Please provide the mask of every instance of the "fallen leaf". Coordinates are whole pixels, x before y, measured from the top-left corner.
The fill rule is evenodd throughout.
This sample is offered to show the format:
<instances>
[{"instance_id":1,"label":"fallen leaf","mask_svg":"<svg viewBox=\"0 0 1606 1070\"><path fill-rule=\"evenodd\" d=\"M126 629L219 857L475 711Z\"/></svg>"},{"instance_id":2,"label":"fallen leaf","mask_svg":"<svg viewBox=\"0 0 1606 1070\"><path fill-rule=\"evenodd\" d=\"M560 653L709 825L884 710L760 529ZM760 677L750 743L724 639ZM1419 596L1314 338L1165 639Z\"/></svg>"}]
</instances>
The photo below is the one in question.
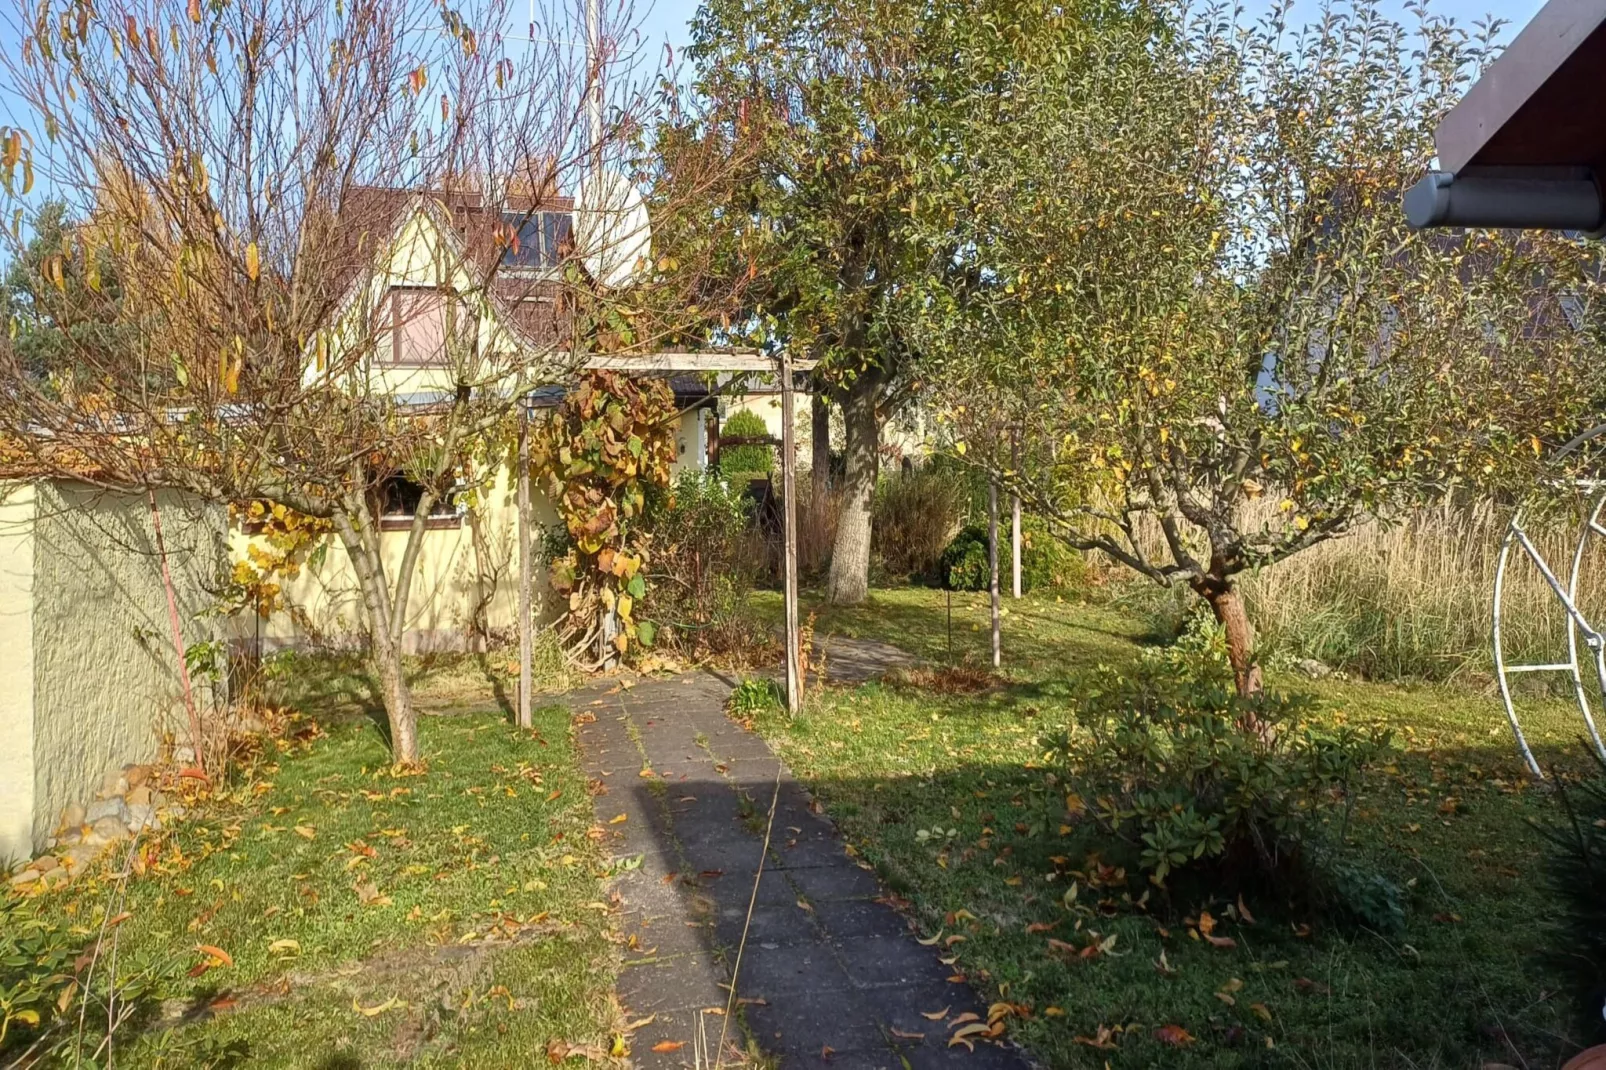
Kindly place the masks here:
<instances>
[{"instance_id":1,"label":"fallen leaf","mask_svg":"<svg viewBox=\"0 0 1606 1070\"><path fill-rule=\"evenodd\" d=\"M1252 925L1255 924L1255 919L1245 904L1241 892L1237 899L1237 910L1239 918L1243 923Z\"/></svg>"},{"instance_id":2,"label":"fallen leaf","mask_svg":"<svg viewBox=\"0 0 1606 1070\"><path fill-rule=\"evenodd\" d=\"M1268 1023L1272 1021L1272 1015L1267 1006L1263 1003L1255 1003L1250 1005L1250 1010L1263 1020Z\"/></svg>"},{"instance_id":3,"label":"fallen leaf","mask_svg":"<svg viewBox=\"0 0 1606 1070\"><path fill-rule=\"evenodd\" d=\"M398 996L394 995L389 999L372 1007L362 1007L354 996L353 1003L353 1009L366 1017L375 1017L388 1011L405 1005L404 1001L400 1000Z\"/></svg>"},{"instance_id":4,"label":"fallen leaf","mask_svg":"<svg viewBox=\"0 0 1606 1070\"><path fill-rule=\"evenodd\" d=\"M622 823L628 820L628 815L625 813L620 813L609 821L609 824L617 824Z\"/></svg>"},{"instance_id":5,"label":"fallen leaf","mask_svg":"<svg viewBox=\"0 0 1606 1070\"><path fill-rule=\"evenodd\" d=\"M941 1010L936 1012L921 1012L922 1016L927 1019L935 1021L940 1020L946 1017L951 1007L945 1007Z\"/></svg>"},{"instance_id":6,"label":"fallen leaf","mask_svg":"<svg viewBox=\"0 0 1606 1070\"><path fill-rule=\"evenodd\" d=\"M980 1016L972 1012L964 1012L954 1018L950 1024L956 1026L970 1022L977 1022L981 1021Z\"/></svg>"},{"instance_id":7,"label":"fallen leaf","mask_svg":"<svg viewBox=\"0 0 1606 1070\"><path fill-rule=\"evenodd\" d=\"M1079 1036L1075 1037L1075 1043L1102 1050L1111 1050L1117 1047L1115 1040L1116 1032L1109 1027L1102 1024L1097 1028L1095 1036Z\"/></svg>"},{"instance_id":8,"label":"fallen leaf","mask_svg":"<svg viewBox=\"0 0 1606 1070\"><path fill-rule=\"evenodd\" d=\"M1034 922L1027 925L1026 930L1027 934L1032 934L1050 931L1059 923Z\"/></svg>"},{"instance_id":9,"label":"fallen leaf","mask_svg":"<svg viewBox=\"0 0 1606 1070\"><path fill-rule=\"evenodd\" d=\"M893 1036L903 1039L918 1040L922 1040L926 1037L924 1033L903 1031L893 1026L890 1030Z\"/></svg>"},{"instance_id":10,"label":"fallen leaf","mask_svg":"<svg viewBox=\"0 0 1606 1070\"><path fill-rule=\"evenodd\" d=\"M652 1046L651 1051L658 1053L667 1053L677 1051L684 1047L686 1042L682 1041L677 1041L663 1040Z\"/></svg>"},{"instance_id":11,"label":"fallen leaf","mask_svg":"<svg viewBox=\"0 0 1606 1070\"><path fill-rule=\"evenodd\" d=\"M937 934L928 939L917 939L917 943L923 946L933 946L939 942L943 937L943 933L940 929Z\"/></svg>"},{"instance_id":12,"label":"fallen leaf","mask_svg":"<svg viewBox=\"0 0 1606 1070\"><path fill-rule=\"evenodd\" d=\"M233 960L229 953L217 946L205 944L197 944L196 949L214 960L214 965L233 966Z\"/></svg>"},{"instance_id":13,"label":"fallen leaf","mask_svg":"<svg viewBox=\"0 0 1606 1070\"><path fill-rule=\"evenodd\" d=\"M281 954L300 954L300 943L293 939L277 939L268 944L270 953Z\"/></svg>"},{"instance_id":14,"label":"fallen leaf","mask_svg":"<svg viewBox=\"0 0 1606 1070\"><path fill-rule=\"evenodd\" d=\"M1154 1030L1154 1035L1156 1039L1165 1044L1176 1047L1182 1047L1193 1043L1195 1039L1186 1029L1177 1025L1165 1025Z\"/></svg>"},{"instance_id":15,"label":"fallen leaf","mask_svg":"<svg viewBox=\"0 0 1606 1070\"><path fill-rule=\"evenodd\" d=\"M1044 1017L1063 1017L1067 1014L1063 1009L1057 1006L1051 1005L1044 1008L1042 1013Z\"/></svg>"},{"instance_id":16,"label":"fallen leaf","mask_svg":"<svg viewBox=\"0 0 1606 1070\"><path fill-rule=\"evenodd\" d=\"M1207 935L1204 938L1213 946L1224 949L1236 948L1236 940L1230 937Z\"/></svg>"}]
</instances>

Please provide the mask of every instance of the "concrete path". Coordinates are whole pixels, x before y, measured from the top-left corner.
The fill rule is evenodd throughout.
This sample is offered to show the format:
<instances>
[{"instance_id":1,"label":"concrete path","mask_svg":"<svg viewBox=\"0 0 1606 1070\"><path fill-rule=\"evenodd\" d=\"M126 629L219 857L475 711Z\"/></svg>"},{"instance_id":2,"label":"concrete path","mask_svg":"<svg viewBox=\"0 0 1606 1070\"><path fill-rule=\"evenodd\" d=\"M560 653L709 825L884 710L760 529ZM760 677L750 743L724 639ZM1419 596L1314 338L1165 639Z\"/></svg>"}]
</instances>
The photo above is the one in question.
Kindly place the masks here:
<instances>
[{"instance_id":1,"label":"concrete path","mask_svg":"<svg viewBox=\"0 0 1606 1070\"><path fill-rule=\"evenodd\" d=\"M700 1029L711 1053L728 1025L727 1047L778 1057L782 1068L819 1066L850 1070L921 1070L926 1067L1023 1070L1028 1063L1015 1051L983 1043L973 1052L946 1046L952 1027L923 1015L935 1011L987 1013L975 994L938 961L938 949L918 945L902 916L878 899L884 894L875 876L846 855L836 829L760 738L728 720L722 709L735 680L700 671L669 680L642 680L627 688L610 679L568 697L581 718L578 733L588 773L601 789L595 797L597 818L612 836L611 853L631 866L614 883L623 901L621 924L631 942L617 991L630 1019L652 1018L630 1041L636 1065L650 1068L692 1066ZM732 1002L729 985L763 850L764 824L779 778L779 801Z\"/></svg>"}]
</instances>

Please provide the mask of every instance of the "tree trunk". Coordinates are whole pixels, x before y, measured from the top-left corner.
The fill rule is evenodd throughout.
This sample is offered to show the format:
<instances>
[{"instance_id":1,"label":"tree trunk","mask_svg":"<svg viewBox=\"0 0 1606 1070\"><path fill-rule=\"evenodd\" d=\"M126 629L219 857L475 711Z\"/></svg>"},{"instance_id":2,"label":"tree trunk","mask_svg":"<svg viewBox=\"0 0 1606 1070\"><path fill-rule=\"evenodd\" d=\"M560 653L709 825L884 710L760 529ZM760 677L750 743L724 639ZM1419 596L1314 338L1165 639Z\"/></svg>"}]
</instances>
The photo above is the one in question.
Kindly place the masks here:
<instances>
[{"instance_id":1,"label":"tree trunk","mask_svg":"<svg viewBox=\"0 0 1606 1070\"><path fill-rule=\"evenodd\" d=\"M812 396L811 409L811 490L814 507L819 509L823 505L829 486L830 447L829 438L829 402L823 393L817 392Z\"/></svg>"},{"instance_id":2,"label":"tree trunk","mask_svg":"<svg viewBox=\"0 0 1606 1070\"><path fill-rule=\"evenodd\" d=\"M401 654L401 644L386 632L373 631L370 638L370 651L374 669L380 683L382 699L386 710L393 761L398 764L416 764L420 759L420 750L417 736L417 715L411 701L410 688L405 677Z\"/></svg>"},{"instance_id":3,"label":"tree trunk","mask_svg":"<svg viewBox=\"0 0 1606 1070\"><path fill-rule=\"evenodd\" d=\"M378 680L387 718L393 761L399 764L415 764L420 758L415 711L403 668L401 632L392 625L406 615L393 612L377 534L368 516L353 510L337 510L331 519L352 563L368 625L368 644L371 667Z\"/></svg>"},{"instance_id":4,"label":"tree trunk","mask_svg":"<svg viewBox=\"0 0 1606 1070\"><path fill-rule=\"evenodd\" d=\"M840 498L840 512L827 582L826 598L833 605L853 605L861 603L867 597L872 521L872 502L878 475L880 429L875 404L879 386L869 376L861 376L841 401L845 434L845 469Z\"/></svg>"},{"instance_id":5,"label":"tree trunk","mask_svg":"<svg viewBox=\"0 0 1606 1070\"><path fill-rule=\"evenodd\" d=\"M1239 696L1250 697L1263 691L1262 671L1255 659L1253 644L1253 632L1240 594L1231 580L1217 580L1202 588L1196 588L1209 604L1217 620L1224 628L1228 655Z\"/></svg>"}]
</instances>

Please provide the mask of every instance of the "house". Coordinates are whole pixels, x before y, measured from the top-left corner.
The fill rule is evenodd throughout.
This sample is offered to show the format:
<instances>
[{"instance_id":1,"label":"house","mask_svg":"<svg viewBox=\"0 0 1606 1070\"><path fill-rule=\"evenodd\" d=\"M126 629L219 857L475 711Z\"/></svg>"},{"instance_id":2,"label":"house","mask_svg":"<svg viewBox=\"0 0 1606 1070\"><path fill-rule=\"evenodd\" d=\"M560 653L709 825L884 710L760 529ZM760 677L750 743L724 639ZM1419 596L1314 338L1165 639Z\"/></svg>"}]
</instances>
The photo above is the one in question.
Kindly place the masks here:
<instances>
[{"instance_id":1,"label":"house","mask_svg":"<svg viewBox=\"0 0 1606 1070\"><path fill-rule=\"evenodd\" d=\"M338 365L360 390L425 400L446 395L447 346L469 344L491 361L517 348L556 352L569 322L563 266L573 264L574 202L564 197L486 199L475 193L426 196L395 190L356 190L347 211L364 224L347 235L359 253L336 261L371 265L333 283L344 288L325 358L309 362L308 375L329 374ZM517 627L517 520L515 471L497 460L474 492L441 500L429 520L412 587L404 648L409 652L480 649ZM356 647L364 626L355 576L347 556L331 538L328 546L310 555L294 575L282 577L282 605L265 616L247 611L232 618L232 638L237 645L260 652L307 646ZM674 470L701 469L709 464L711 422L718 419L719 396L702 377L647 363L644 373L667 376L679 407ZM388 571L399 568L421 489L398 476L384 487L380 545ZM244 516L229 531L234 558L247 559L253 545L263 550L261 535ZM361 360L341 360L342 339L378 340ZM544 528L557 524L557 516L536 487L533 504L534 521ZM532 394L535 404L556 405L563 388L544 388ZM536 606L549 606L544 569L536 570ZM614 367L631 367L635 357L604 358ZM443 293L474 295L447 305ZM554 381L567 376L568 368L554 368Z\"/></svg>"},{"instance_id":2,"label":"house","mask_svg":"<svg viewBox=\"0 0 1606 1070\"><path fill-rule=\"evenodd\" d=\"M49 478L13 478L0 485L0 647L6 654L0 675L0 868L41 848L67 806L90 802L107 772L158 757L168 732L185 739L178 668L149 499L142 495L107 491L86 482ZM171 490L155 495L186 647L214 639L206 610L226 566L224 513Z\"/></svg>"}]
</instances>

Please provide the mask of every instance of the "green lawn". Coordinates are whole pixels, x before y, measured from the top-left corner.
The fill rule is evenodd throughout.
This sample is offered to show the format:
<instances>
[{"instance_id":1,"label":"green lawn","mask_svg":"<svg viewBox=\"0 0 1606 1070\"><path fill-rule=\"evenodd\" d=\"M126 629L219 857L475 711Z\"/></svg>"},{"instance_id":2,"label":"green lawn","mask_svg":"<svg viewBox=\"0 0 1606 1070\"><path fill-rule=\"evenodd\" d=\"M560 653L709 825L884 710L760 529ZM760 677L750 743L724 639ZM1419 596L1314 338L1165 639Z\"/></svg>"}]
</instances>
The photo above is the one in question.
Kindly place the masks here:
<instances>
[{"instance_id":1,"label":"green lawn","mask_svg":"<svg viewBox=\"0 0 1606 1070\"><path fill-rule=\"evenodd\" d=\"M116 929L119 976L152 972L156 990L115 1039L119 1066L249 1065L326 1068L394 1065L528 1066L551 1040L605 1045L614 1025L610 999L614 959L599 879L603 856L590 835L593 811L574 751L568 712L553 706L537 711L532 732L510 727L498 711L423 717L421 731L426 773L394 776L378 733L367 719L340 719L270 753L228 797L208 804L168 838L155 871L129 882L122 902L110 878L82 882L38 901L49 916L87 940L110 912L130 914ZM225 966L197 945L220 948L233 962ZM189 966L208 962L214 967L189 977Z\"/></svg>"},{"instance_id":2,"label":"green lawn","mask_svg":"<svg viewBox=\"0 0 1606 1070\"><path fill-rule=\"evenodd\" d=\"M1037 764L1036 740L1064 721L1075 671L1099 663L1121 666L1139 655L1143 628L1118 610L1034 598L1012 604L1004 628L1005 681L980 697L887 683L824 691L796 722L771 713L758 722L862 853L904 897L927 936L943 933L955 963L984 994L1031 1008L1012 1030L1039 1060L1054 1066L1480 1067L1486 1062L1553 1067L1564 1052L1571 1008L1535 957L1554 909L1539 876L1540 840L1528 822L1557 816L1551 795L1528 782L1495 699L1439 687L1400 687L1270 674L1270 687L1316 694L1326 719L1394 726L1397 750L1363 787L1350 833L1355 852L1409 887L1407 930L1390 937L1292 914L1273 900L1245 903L1255 923L1235 918L1236 906L1220 900L1172 904L1173 912L1135 910L1126 897L1142 894L1143 878L1100 884L1087 856L1094 846L1080 828L1065 831L1063 794ZM938 661L949 656L945 595L911 588L875 593L866 607L835 611L814 606L817 632L881 638ZM1570 706L1546 702L1529 711L1527 727L1542 761L1582 769L1581 722ZM953 656L983 661L988 641L984 596L953 596ZM1182 922L1203 907L1237 946L1213 948ZM1086 960L1052 950L1049 938L1080 945L1114 936L1109 953ZM1193 1041L1172 1047L1154 1034L1164 1026L1180 1026Z\"/></svg>"}]
</instances>

